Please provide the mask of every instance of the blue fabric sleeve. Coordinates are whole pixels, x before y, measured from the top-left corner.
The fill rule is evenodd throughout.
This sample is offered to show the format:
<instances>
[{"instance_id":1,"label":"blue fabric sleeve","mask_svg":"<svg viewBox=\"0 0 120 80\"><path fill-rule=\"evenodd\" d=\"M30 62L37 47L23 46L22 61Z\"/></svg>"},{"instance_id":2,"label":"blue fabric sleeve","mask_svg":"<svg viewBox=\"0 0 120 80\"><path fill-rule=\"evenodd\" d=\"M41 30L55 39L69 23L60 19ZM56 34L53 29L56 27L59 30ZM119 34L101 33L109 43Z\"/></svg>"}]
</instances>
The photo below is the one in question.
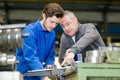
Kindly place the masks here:
<instances>
[{"instance_id":1,"label":"blue fabric sleeve","mask_svg":"<svg viewBox=\"0 0 120 80\"><path fill-rule=\"evenodd\" d=\"M45 68L43 66L43 65L39 60L39 58L37 52L37 45L35 39L34 40L35 37L33 36L36 36L30 33L28 34L30 34L27 38L23 38L23 49L24 59L26 60L27 64L31 70L36 70ZM37 76L37 78L41 80L43 77L44 76Z\"/></svg>"},{"instance_id":2,"label":"blue fabric sleeve","mask_svg":"<svg viewBox=\"0 0 120 80\"><path fill-rule=\"evenodd\" d=\"M55 60L54 55L55 53L53 49L50 51L50 54L47 59L46 62L45 66L49 65L53 65Z\"/></svg>"},{"instance_id":3,"label":"blue fabric sleeve","mask_svg":"<svg viewBox=\"0 0 120 80\"><path fill-rule=\"evenodd\" d=\"M36 47L37 44L35 40L37 39L35 39L36 37L34 36L37 36L33 34L32 31L28 31L29 35L27 38L23 38L23 50L24 58L27 62L27 63L31 70L42 69L44 68L42 64L39 60L37 52L37 45Z\"/></svg>"},{"instance_id":4,"label":"blue fabric sleeve","mask_svg":"<svg viewBox=\"0 0 120 80\"><path fill-rule=\"evenodd\" d=\"M49 42L49 45L52 45L50 49L48 57L46 59L45 64L46 62L45 66L49 65L53 65L55 60L55 53L54 49L55 39L55 33L54 30L51 34L51 35L48 36L52 36Z\"/></svg>"}]
</instances>

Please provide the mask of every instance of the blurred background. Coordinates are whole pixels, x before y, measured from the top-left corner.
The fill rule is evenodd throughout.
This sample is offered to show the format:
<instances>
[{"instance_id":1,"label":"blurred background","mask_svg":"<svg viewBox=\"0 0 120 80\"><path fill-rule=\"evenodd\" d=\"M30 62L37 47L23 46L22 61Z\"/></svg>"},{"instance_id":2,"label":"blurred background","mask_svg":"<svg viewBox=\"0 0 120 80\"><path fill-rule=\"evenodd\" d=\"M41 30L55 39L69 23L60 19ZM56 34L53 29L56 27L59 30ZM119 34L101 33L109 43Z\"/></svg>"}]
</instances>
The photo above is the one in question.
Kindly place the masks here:
<instances>
[{"instance_id":1,"label":"blurred background","mask_svg":"<svg viewBox=\"0 0 120 80\"><path fill-rule=\"evenodd\" d=\"M16 70L16 66L15 65L20 61L16 61L16 57L15 59L16 53L16 47L22 47L21 44L21 36L27 36L25 35L21 35L21 31L26 25L27 24L35 21L39 18L41 17L41 13L43 8L46 3L52 2L56 2L60 4L63 8L63 9L73 11L77 17L80 23L91 23L95 24L95 25L102 37L106 45L107 46L111 46L120 47L120 0L0 0L0 80L22 80L20 75L21 74L14 70ZM56 63L58 67L59 66L58 61L58 56L60 44L60 38L63 31L60 26L59 24L54 30L55 30L56 34L55 49L57 54L56 55L55 65ZM9 72L3 72L5 71L11 71ZM104 68L107 69L109 68ZM115 72L114 70L113 73ZM6 76L7 73L7 78Z\"/></svg>"},{"instance_id":2,"label":"blurred background","mask_svg":"<svg viewBox=\"0 0 120 80\"><path fill-rule=\"evenodd\" d=\"M27 24L31 22L35 21L39 18L41 17L41 13L43 8L46 3L52 2L56 2L60 4L64 9L73 11L78 18L78 19L80 22L81 23L94 23L96 27L100 33L106 45L107 46L111 46L109 45L116 46L120 46L120 1L118 0L0 0L0 23L1 25L18 24L23 23ZM60 26L58 26L55 28L56 34L56 41L55 48L57 53L59 50L60 38L63 31Z\"/></svg>"}]
</instances>

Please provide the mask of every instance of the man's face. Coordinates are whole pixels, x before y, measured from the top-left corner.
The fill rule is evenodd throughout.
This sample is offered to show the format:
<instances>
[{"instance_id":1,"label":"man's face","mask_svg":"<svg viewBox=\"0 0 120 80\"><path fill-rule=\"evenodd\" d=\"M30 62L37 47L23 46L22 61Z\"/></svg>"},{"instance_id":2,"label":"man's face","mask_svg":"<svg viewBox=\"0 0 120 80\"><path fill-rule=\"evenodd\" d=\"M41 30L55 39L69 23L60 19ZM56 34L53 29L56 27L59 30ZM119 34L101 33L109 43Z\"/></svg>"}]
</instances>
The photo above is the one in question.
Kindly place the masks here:
<instances>
[{"instance_id":1,"label":"man's face","mask_svg":"<svg viewBox=\"0 0 120 80\"><path fill-rule=\"evenodd\" d=\"M67 35L72 37L73 36L74 36L78 29L78 25L77 20L76 18L72 18L74 19L67 17L69 16L64 16L60 21L60 23L62 27L63 31L64 29L65 34L67 34Z\"/></svg>"},{"instance_id":2,"label":"man's face","mask_svg":"<svg viewBox=\"0 0 120 80\"><path fill-rule=\"evenodd\" d=\"M43 24L44 28L48 31L50 31L56 27L60 20L60 18L58 18L55 16L51 17L47 17L44 21Z\"/></svg>"}]
</instances>

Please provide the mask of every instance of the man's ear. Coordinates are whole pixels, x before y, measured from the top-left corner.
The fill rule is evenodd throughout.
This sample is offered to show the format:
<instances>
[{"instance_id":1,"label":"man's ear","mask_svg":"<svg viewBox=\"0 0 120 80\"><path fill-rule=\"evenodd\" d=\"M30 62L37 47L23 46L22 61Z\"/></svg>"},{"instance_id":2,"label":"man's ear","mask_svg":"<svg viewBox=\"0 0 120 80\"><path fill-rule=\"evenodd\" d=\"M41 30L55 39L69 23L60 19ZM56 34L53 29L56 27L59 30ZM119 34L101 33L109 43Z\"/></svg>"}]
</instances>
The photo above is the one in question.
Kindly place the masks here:
<instances>
[{"instance_id":1,"label":"man's ear","mask_svg":"<svg viewBox=\"0 0 120 80\"><path fill-rule=\"evenodd\" d=\"M75 17L74 19L76 23L78 23L78 19Z\"/></svg>"},{"instance_id":2,"label":"man's ear","mask_svg":"<svg viewBox=\"0 0 120 80\"><path fill-rule=\"evenodd\" d=\"M43 19L46 19L46 14L44 12L42 15Z\"/></svg>"}]
</instances>

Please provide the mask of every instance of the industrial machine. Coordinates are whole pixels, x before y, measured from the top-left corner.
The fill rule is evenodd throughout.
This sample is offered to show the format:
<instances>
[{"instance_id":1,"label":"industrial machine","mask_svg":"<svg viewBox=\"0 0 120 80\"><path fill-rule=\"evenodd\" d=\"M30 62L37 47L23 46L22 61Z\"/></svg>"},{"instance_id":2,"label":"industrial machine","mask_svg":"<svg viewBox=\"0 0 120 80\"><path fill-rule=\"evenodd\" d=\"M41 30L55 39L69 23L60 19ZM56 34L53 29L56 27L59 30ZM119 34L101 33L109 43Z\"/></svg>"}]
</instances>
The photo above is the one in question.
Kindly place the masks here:
<instances>
[{"instance_id":1,"label":"industrial machine","mask_svg":"<svg viewBox=\"0 0 120 80\"><path fill-rule=\"evenodd\" d=\"M21 36L21 30L27 25L25 24L12 24L10 25L0 25L0 80L22 80L22 77L20 77L20 73L16 71L16 67L15 65L20 61L16 61L16 59L15 55L16 47L22 47L21 44L21 40L22 42L21 38L22 34ZM6 74L8 75L6 78Z\"/></svg>"}]
</instances>

